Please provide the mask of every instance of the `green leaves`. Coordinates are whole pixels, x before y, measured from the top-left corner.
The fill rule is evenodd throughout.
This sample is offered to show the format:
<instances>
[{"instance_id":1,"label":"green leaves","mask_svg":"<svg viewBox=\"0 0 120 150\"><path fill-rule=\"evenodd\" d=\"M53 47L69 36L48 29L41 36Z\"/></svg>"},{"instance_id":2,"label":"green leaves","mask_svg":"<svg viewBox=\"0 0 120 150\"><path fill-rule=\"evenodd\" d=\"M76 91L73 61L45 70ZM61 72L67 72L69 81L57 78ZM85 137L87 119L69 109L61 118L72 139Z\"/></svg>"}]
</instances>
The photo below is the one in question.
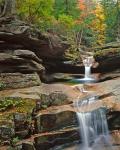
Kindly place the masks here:
<instances>
[{"instance_id":1,"label":"green leaves","mask_svg":"<svg viewBox=\"0 0 120 150\"><path fill-rule=\"evenodd\" d=\"M54 0L17 0L18 12L18 14L21 18L29 23L36 24L34 25L40 26L46 29L51 24L54 19L53 14L53 8Z\"/></svg>"},{"instance_id":2,"label":"green leaves","mask_svg":"<svg viewBox=\"0 0 120 150\"><path fill-rule=\"evenodd\" d=\"M6 85L2 82L0 82L0 91L6 88Z\"/></svg>"},{"instance_id":3,"label":"green leaves","mask_svg":"<svg viewBox=\"0 0 120 150\"><path fill-rule=\"evenodd\" d=\"M23 103L21 99L22 98L11 98L7 97L1 100L0 101L0 111L5 111L6 109L18 106L22 105Z\"/></svg>"},{"instance_id":4,"label":"green leaves","mask_svg":"<svg viewBox=\"0 0 120 150\"><path fill-rule=\"evenodd\" d=\"M103 6L105 15L105 22L107 26L106 29L106 42L110 42L115 41L117 37L117 32L115 31L119 30L120 23L119 19L120 15L120 3L117 1L111 0L107 1L109 0L102 0L101 2Z\"/></svg>"}]
</instances>

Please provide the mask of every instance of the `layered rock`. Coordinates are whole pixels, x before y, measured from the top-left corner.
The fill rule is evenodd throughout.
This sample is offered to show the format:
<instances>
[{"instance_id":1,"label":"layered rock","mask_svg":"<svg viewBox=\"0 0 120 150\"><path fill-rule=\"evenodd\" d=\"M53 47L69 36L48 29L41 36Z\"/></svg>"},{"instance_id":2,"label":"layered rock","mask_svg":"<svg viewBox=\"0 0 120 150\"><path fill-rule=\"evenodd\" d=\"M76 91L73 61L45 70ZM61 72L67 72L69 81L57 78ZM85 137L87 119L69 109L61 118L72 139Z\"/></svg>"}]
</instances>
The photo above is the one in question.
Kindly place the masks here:
<instances>
[{"instance_id":1,"label":"layered rock","mask_svg":"<svg viewBox=\"0 0 120 150\"><path fill-rule=\"evenodd\" d=\"M22 88L36 86L40 86L41 84L40 78L39 77L37 73L26 74L18 73L1 73L0 76L0 84L1 82L0 90L11 89Z\"/></svg>"},{"instance_id":2,"label":"layered rock","mask_svg":"<svg viewBox=\"0 0 120 150\"><path fill-rule=\"evenodd\" d=\"M109 72L114 70L119 69L120 61L119 62L120 56L120 44L119 42L115 42L113 43L109 43L105 45L98 47L94 48L96 61L100 62L99 63L99 67L98 65L97 71L99 70L101 72Z\"/></svg>"},{"instance_id":3,"label":"layered rock","mask_svg":"<svg viewBox=\"0 0 120 150\"><path fill-rule=\"evenodd\" d=\"M42 80L46 80L46 77L44 77L45 68L48 68L48 64L43 62L49 62L51 59L55 61L57 60L61 60L65 51L68 47L68 44L55 34L51 32L42 33L38 30L33 27L35 26L30 26L22 21L18 20L11 16L7 16L0 18L0 73L18 73L26 74L37 73L41 79Z\"/></svg>"}]
</instances>

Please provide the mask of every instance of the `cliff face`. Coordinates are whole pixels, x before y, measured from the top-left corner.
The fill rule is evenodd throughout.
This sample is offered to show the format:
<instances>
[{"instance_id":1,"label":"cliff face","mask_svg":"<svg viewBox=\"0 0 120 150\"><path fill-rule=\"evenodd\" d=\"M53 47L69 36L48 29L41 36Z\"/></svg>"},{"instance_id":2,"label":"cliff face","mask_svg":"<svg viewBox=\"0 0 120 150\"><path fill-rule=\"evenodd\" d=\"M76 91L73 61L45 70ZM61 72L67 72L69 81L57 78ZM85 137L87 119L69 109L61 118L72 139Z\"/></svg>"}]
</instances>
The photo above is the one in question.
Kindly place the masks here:
<instances>
[{"instance_id":1,"label":"cliff face","mask_svg":"<svg viewBox=\"0 0 120 150\"><path fill-rule=\"evenodd\" d=\"M55 61L57 60L61 60L63 56L64 52L68 47L68 44L67 44L63 41L56 35L52 33L42 33L38 30L33 27L26 24L25 23L15 19L14 17L4 17L0 18L0 73L5 73L7 77L7 73L14 73L14 77L16 72L17 74L18 72L25 75L24 76L25 78L26 74L32 74L36 73L40 76L42 76L43 72L45 72L48 66L46 65L51 59Z\"/></svg>"}]
</instances>

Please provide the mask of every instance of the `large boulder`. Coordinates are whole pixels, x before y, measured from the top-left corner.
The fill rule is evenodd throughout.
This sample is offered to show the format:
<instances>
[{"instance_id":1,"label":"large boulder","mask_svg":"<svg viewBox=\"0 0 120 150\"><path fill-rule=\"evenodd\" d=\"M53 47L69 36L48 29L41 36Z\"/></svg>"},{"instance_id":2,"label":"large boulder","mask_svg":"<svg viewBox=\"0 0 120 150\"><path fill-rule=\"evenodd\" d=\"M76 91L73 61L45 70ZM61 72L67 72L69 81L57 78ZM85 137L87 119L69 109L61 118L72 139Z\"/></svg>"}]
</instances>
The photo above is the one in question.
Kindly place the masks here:
<instances>
[{"instance_id":1,"label":"large boulder","mask_svg":"<svg viewBox=\"0 0 120 150\"><path fill-rule=\"evenodd\" d=\"M40 78L39 77L37 73L28 74L16 73L1 73L0 76L0 90L8 89L23 88L27 87L40 86L41 84Z\"/></svg>"},{"instance_id":2,"label":"large boulder","mask_svg":"<svg viewBox=\"0 0 120 150\"><path fill-rule=\"evenodd\" d=\"M47 81L46 77L43 77L45 73L45 68L48 69L49 63L45 63L53 60L55 60L54 61L63 59L63 56L65 51L69 46L66 42L61 39L58 35L51 32L50 31L45 33L40 32L40 31L33 26L29 26L29 25L21 21L9 16L10 17L0 18L0 73L12 73L19 72L24 74L27 73L32 73L37 72L42 81Z\"/></svg>"},{"instance_id":3,"label":"large boulder","mask_svg":"<svg viewBox=\"0 0 120 150\"><path fill-rule=\"evenodd\" d=\"M11 51L9 50L0 52L0 69L1 67L0 72L3 73L7 73L5 72L10 73L10 72L12 73L19 72L26 73L30 72L31 73L37 72L39 73L43 71L44 69L44 68L41 63L43 61L37 57L34 53L28 50L24 50L24 51L19 49L17 50L13 50Z\"/></svg>"},{"instance_id":4,"label":"large boulder","mask_svg":"<svg viewBox=\"0 0 120 150\"><path fill-rule=\"evenodd\" d=\"M1 50L6 49L16 49L14 48L20 49L18 48L24 49L28 49L35 52L39 58L47 58L54 59L63 57L63 55L65 51L68 47L69 45L65 42L58 36L55 34L51 32L42 33L38 30L21 21L13 19L12 21L10 18L6 18L6 22L4 21L0 21L1 22L0 29L0 39L1 43L0 44L0 48Z\"/></svg>"}]
</instances>

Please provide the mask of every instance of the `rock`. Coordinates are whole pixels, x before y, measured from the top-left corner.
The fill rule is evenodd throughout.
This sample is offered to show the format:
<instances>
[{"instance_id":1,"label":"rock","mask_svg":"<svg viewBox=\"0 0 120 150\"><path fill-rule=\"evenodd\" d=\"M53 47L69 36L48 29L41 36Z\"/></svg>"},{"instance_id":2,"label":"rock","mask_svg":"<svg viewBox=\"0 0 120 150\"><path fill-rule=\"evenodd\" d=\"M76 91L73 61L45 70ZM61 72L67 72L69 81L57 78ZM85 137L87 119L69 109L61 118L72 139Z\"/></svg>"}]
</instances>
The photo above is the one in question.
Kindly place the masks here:
<instances>
[{"instance_id":1,"label":"rock","mask_svg":"<svg viewBox=\"0 0 120 150\"><path fill-rule=\"evenodd\" d=\"M0 73L14 73L19 72L25 74L27 74L36 73L36 71L43 82L50 79L42 76L44 76L45 68L48 67L45 62L49 62L52 60L62 60L64 56L63 56L65 51L69 46L66 42L62 40L59 36L52 32L41 33L39 30L34 27L27 24L19 20L14 19L16 18L6 17L8 18L1 18L0 21L1 25L0 26Z\"/></svg>"},{"instance_id":2,"label":"rock","mask_svg":"<svg viewBox=\"0 0 120 150\"><path fill-rule=\"evenodd\" d=\"M40 111L38 115L35 118L35 128L37 129L37 133L44 132L53 131L51 130L56 130L60 129L64 127L64 128L73 125L71 126L76 126L77 122L76 113L73 111L68 110L70 109L70 108L63 106L65 107L61 106L62 107L58 106L59 107L55 107L53 108L52 106L51 110L45 111L45 112Z\"/></svg>"},{"instance_id":3,"label":"rock","mask_svg":"<svg viewBox=\"0 0 120 150\"><path fill-rule=\"evenodd\" d=\"M0 32L1 30L0 37L0 41L4 41L5 42L1 44L1 49L4 49L9 43L9 49L11 49L10 45L12 42L12 45L17 45L19 48L20 46L24 49L26 49L34 51L39 58L46 58L50 59L52 58L56 59L56 55L58 59L59 58L63 57L64 51L70 46L65 42L57 35L51 32L41 33L39 30L29 26L29 25L21 21L13 19L14 20L10 20L10 18L6 18L7 22L3 21L4 22L1 22ZM9 25L12 24L12 26Z\"/></svg>"},{"instance_id":4,"label":"rock","mask_svg":"<svg viewBox=\"0 0 120 150\"><path fill-rule=\"evenodd\" d=\"M0 126L0 139L4 140L2 141L10 140L12 136L13 137L15 134L14 129L11 127L6 126L4 125L5 126Z\"/></svg>"},{"instance_id":5,"label":"rock","mask_svg":"<svg viewBox=\"0 0 120 150\"><path fill-rule=\"evenodd\" d=\"M15 113L13 117L14 117L14 123L16 136L19 136L21 138L26 138L24 137L28 136L29 132L29 122L27 121L27 117L29 117L25 114L19 113Z\"/></svg>"},{"instance_id":6,"label":"rock","mask_svg":"<svg viewBox=\"0 0 120 150\"><path fill-rule=\"evenodd\" d=\"M51 100L51 105L54 106L63 105L69 103L67 95L61 91L56 91L54 92L49 95Z\"/></svg>"},{"instance_id":7,"label":"rock","mask_svg":"<svg viewBox=\"0 0 120 150\"><path fill-rule=\"evenodd\" d=\"M96 71L100 70L99 71L104 73L105 72L109 72L114 70L119 69L119 65L120 65L119 61L120 57L120 44L119 42L115 42L113 43L109 43L99 47L94 48L93 50L95 51L94 56L96 60L99 64L99 65L96 70Z\"/></svg>"},{"instance_id":8,"label":"rock","mask_svg":"<svg viewBox=\"0 0 120 150\"><path fill-rule=\"evenodd\" d=\"M23 88L28 87L37 86L41 85L41 82L39 76L38 77L37 73L30 74L14 73L1 73L0 76L1 89L0 87L1 91L3 89L8 89Z\"/></svg>"},{"instance_id":9,"label":"rock","mask_svg":"<svg viewBox=\"0 0 120 150\"><path fill-rule=\"evenodd\" d=\"M22 150L36 150L33 143L31 142L26 142L22 143Z\"/></svg>"},{"instance_id":10,"label":"rock","mask_svg":"<svg viewBox=\"0 0 120 150\"><path fill-rule=\"evenodd\" d=\"M120 149L120 130L115 130L111 132L111 134L113 138L113 145L117 145L116 146L118 145ZM118 148L118 150L119 150L119 149Z\"/></svg>"},{"instance_id":11,"label":"rock","mask_svg":"<svg viewBox=\"0 0 120 150\"><path fill-rule=\"evenodd\" d=\"M38 110L46 108L52 106L63 105L69 103L67 95L61 91L56 91L49 94L50 95L42 94L40 96L39 105L40 103L41 107L38 108L40 109L35 108ZM37 103L38 105L38 102Z\"/></svg>"},{"instance_id":12,"label":"rock","mask_svg":"<svg viewBox=\"0 0 120 150\"><path fill-rule=\"evenodd\" d=\"M109 128L111 131L114 130L120 130L120 111L114 111L112 112L113 111L107 113L107 117Z\"/></svg>"},{"instance_id":13,"label":"rock","mask_svg":"<svg viewBox=\"0 0 120 150\"><path fill-rule=\"evenodd\" d=\"M71 143L73 143L73 141L77 141L81 139L80 138L78 128L70 128L66 129L62 129L58 131L50 132L48 133L36 134L25 140L23 140L17 143L15 147L16 148L20 149L21 150L23 149L28 150L47 150L51 148L52 149L53 149L57 146L64 144ZM22 149L21 147L22 144Z\"/></svg>"},{"instance_id":14,"label":"rock","mask_svg":"<svg viewBox=\"0 0 120 150\"><path fill-rule=\"evenodd\" d=\"M15 50L13 54L13 55L23 58L28 58L29 60L29 58L34 60L35 61L39 63L42 63L42 60L35 55L35 53L29 50L21 50L17 49L19 50Z\"/></svg>"},{"instance_id":15,"label":"rock","mask_svg":"<svg viewBox=\"0 0 120 150\"><path fill-rule=\"evenodd\" d=\"M36 150L47 150L51 148L55 148L53 147L68 143L73 143L71 142L79 140L80 136L79 138L79 133L77 129L73 128L71 129L67 129L65 130L52 133L44 134L40 136L38 136L34 138L35 144L35 146Z\"/></svg>"},{"instance_id":16,"label":"rock","mask_svg":"<svg viewBox=\"0 0 120 150\"><path fill-rule=\"evenodd\" d=\"M8 51L2 52L0 52L0 64L1 62L0 66L1 70L0 68L0 73L14 73L18 72L25 73L32 73L36 72L41 73L45 68L42 66L41 61L41 60L37 58L37 57L34 53L27 50L26 49L24 53L23 50L18 50L18 54L16 51L17 51L16 49L14 53L14 50L10 51L9 49Z\"/></svg>"}]
</instances>

